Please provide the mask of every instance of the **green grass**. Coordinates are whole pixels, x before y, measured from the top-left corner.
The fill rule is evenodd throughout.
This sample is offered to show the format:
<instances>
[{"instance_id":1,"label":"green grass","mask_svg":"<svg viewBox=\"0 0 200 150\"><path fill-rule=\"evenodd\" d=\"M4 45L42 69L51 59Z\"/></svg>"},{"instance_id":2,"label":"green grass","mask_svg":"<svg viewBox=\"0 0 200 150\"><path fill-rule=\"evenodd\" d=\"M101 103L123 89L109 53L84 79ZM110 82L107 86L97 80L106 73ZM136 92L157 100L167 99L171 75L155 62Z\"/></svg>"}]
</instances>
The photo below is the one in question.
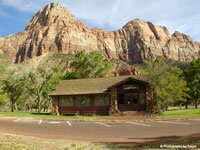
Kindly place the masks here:
<instances>
[{"instance_id":1,"label":"green grass","mask_svg":"<svg viewBox=\"0 0 200 150\"><path fill-rule=\"evenodd\" d=\"M161 116L170 117L188 117L195 116L193 117L198 116L200 117L200 109L183 109L181 110L173 110L167 111L161 114Z\"/></svg>"},{"instance_id":2,"label":"green grass","mask_svg":"<svg viewBox=\"0 0 200 150\"><path fill-rule=\"evenodd\" d=\"M35 118L52 119L63 119L70 120L68 119L75 120L101 120L110 118L110 116L100 116L96 115L92 116L83 115L73 116L57 116L49 114L45 114L39 113L41 114L36 113L26 112L0 112L0 118L1 116L8 117L30 117ZM200 118L200 109L184 109L180 110L170 110L165 112L158 116L161 117L193 117L199 116Z\"/></svg>"},{"instance_id":3,"label":"green grass","mask_svg":"<svg viewBox=\"0 0 200 150\"><path fill-rule=\"evenodd\" d=\"M46 139L42 138L34 137L19 135L10 134L6 133L1 133L0 131L0 150L79 150L90 149L94 150L103 149L109 149L109 148L106 144L100 143L83 142L75 141L62 140L54 139Z\"/></svg>"},{"instance_id":4,"label":"green grass","mask_svg":"<svg viewBox=\"0 0 200 150\"><path fill-rule=\"evenodd\" d=\"M108 117L109 116L95 116L97 115L89 116L84 115L86 116L79 115L77 116L58 116L49 114L45 114L39 113L41 114L36 113L26 112L0 112L0 116L11 117L28 117L37 118L52 119L71 119L80 120L78 119L83 120L93 120L104 119Z\"/></svg>"}]
</instances>

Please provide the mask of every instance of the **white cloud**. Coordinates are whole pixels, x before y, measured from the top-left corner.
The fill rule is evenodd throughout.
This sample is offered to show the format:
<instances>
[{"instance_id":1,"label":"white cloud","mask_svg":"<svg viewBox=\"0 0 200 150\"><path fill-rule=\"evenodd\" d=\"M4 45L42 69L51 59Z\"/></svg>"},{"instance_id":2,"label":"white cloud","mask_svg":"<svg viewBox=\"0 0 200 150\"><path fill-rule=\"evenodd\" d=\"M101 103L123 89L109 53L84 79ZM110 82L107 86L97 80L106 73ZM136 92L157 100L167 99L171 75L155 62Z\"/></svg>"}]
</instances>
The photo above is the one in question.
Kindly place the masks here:
<instances>
[{"instance_id":1,"label":"white cloud","mask_svg":"<svg viewBox=\"0 0 200 150\"><path fill-rule=\"evenodd\" d=\"M33 0L0 0L0 4L3 5L9 6L14 8L20 11L25 12L31 13L33 12L37 12L35 11L39 10L40 7L45 4L44 2L40 2Z\"/></svg>"},{"instance_id":2,"label":"white cloud","mask_svg":"<svg viewBox=\"0 0 200 150\"><path fill-rule=\"evenodd\" d=\"M199 10L200 1L194 0L132 0L72 0L37 0L0 0L0 5L4 5L12 7L20 11L26 12L31 14L31 15L43 7L47 4L51 2L59 2L66 6L67 8L71 10L74 15L85 22L92 27L105 28L103 29L115 30L121 27L129 21L138 18L153 22L153 23L161 25L168 27L171 32L178 30L191 36L196 40L200 40L200 34L199 36L200 26L200 8Z\"/></svg>"}]
</instances>

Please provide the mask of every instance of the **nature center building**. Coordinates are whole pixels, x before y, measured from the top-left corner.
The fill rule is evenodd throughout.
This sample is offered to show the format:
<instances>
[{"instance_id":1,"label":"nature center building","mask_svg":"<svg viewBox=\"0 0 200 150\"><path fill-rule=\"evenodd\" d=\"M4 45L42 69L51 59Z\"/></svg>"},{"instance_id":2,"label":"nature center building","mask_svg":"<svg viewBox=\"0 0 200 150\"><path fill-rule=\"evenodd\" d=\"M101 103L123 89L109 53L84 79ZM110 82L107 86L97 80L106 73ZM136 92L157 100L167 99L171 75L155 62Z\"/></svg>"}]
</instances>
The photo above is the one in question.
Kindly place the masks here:
<instances>
[{"instance_id":1,"label":"nature center building","mask_svg":"<svg viewBox=\"0 0 200 150\"><path fill-rule=\"evenodd\" d=\"M53 114L101 114L99 115L113 114L125 111L146 111L147 101L149 96L149 85L146 81L140 80L133 76L120 76L118 77L92 78L86 79L65 80L60 83L50 95L52 98Z\"/></svg>"}]
</instances>

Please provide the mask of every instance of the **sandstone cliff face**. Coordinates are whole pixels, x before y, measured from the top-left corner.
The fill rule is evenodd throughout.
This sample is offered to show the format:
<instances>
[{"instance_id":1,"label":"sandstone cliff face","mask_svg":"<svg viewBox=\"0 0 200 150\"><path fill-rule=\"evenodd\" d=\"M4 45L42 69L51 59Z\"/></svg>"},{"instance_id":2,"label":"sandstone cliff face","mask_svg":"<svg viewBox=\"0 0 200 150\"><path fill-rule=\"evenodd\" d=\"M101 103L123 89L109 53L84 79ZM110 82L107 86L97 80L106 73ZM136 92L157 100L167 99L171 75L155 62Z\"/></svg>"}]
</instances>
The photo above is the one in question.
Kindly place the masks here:
<instances>
[{"instance_id":1,"label":"sandstone cliff face","mask_svg":"<svg viewBox=\"0 0 200 150\"><path fill-rule=\"evenodd\" d=\"M25 29L25 31L5 38L0 38L0 50L4 52L8 58L17 63L50 52L63 53L74 52L78 50L83 50L87 51L100 50L104 54L107 59L119 59L132 64L141 62L146 59L154 59L158 56L162 56L176 60L183 61L189 61L200 56L200 43L192 41L192 40L189 36L176 32L171 35L165 26L156 26L151 23L136 19L128 23L120 30L113 32L107 32L102 30L89 28L74 17L69 11L59 4L53 3L47 6L36 14Z\"/></svg>"},{"instance_id":2,"label":"sandstone cliff face","mask_svg":"<svg viewBox=\"0 0 200 150\"><path fill-rule=\"evenodd\" d=\"M0 36L0 49L2 47L4 42L4 38L1 38Z\"/></svg>"}]
</instances>

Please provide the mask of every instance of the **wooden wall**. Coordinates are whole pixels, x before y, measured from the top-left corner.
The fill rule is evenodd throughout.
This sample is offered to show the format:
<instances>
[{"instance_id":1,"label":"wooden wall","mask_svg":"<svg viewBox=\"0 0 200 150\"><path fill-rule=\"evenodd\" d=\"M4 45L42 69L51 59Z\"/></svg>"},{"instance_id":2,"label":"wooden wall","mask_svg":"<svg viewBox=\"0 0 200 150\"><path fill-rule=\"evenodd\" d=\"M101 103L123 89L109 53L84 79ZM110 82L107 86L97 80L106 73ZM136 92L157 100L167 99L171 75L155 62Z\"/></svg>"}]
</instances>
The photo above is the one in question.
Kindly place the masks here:
<instances>
[{"instance_id":1,"label":"wooden wall","mask_svg":"<svg viewBox=\"0 0 200 150\"><path fill-rule=\"evenodd\" d=\"M109 112L110 102L108 103L106 100L108 99L110 101L110 98L106 98L105 96L111 97L108 95L110 94L97 94L93 95L86 95L66 96L62 96L63 97L65 98L66 97L66 99L63 99L67 101L68 98L67 97L73 97L74 101L74 105L72 106L66 106L62 105L61 100L61 95L60 97L59 95L57 99L54 96L53 101L53 103L57 102L56 105L59 106L59 110L60 114L96 114L107 115ZM82 106L78 105L77 106L76 99L77 101L76 97L80 97L83 96L87 96L89 101L89 105ZM100 106L99 105L95 105L95 98L96 96L100 96L100 98L104 99L104 105Z\"/></svg>"}]
</instances>

